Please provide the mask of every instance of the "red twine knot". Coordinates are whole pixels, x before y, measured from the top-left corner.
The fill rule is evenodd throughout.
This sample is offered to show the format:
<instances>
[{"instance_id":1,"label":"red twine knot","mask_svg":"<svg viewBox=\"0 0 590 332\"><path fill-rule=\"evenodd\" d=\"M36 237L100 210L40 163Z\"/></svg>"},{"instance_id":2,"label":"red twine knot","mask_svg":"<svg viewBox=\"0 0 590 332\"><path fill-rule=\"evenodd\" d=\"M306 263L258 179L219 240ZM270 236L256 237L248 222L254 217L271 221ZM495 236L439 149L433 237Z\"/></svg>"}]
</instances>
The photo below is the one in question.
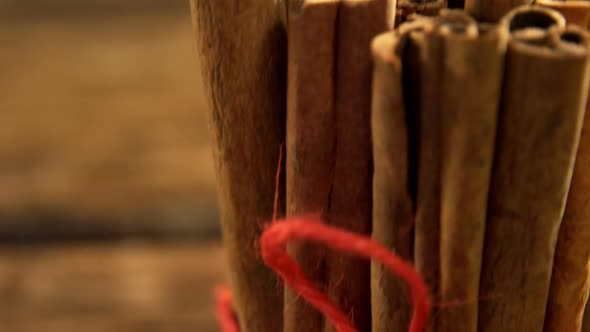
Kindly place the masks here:
<instances>
[{"instance_id":1,"label":"red twine knot","mask_svg":"<svg viewBox=\"0 0 590 332\"><path fill-rule=\"evenodd\" d=\"M313 306L325 315L336 328L337 332L357 332L352 322L346 314L334 304L332 300L309 280L300 267L287 253L286 248L289 241L310 241L323 244L334 250L381 262L388 270L408 284L410 288L413 308L413 314L408 332L423 332L431 310L431 302L426 285L411 263L405 261L398 256L370 238L329 226L323 223L319 215L304 217L293 217L276 221L280 177L283 149L281 144L276 177L276 187L274 201L273 221L261 236L261 253L266 264L282 277L286 284L296 291ZM226 289L218 290L217 316L223 332L240 332L231 305L231 293Z\"/></svg>"}]
</instances>

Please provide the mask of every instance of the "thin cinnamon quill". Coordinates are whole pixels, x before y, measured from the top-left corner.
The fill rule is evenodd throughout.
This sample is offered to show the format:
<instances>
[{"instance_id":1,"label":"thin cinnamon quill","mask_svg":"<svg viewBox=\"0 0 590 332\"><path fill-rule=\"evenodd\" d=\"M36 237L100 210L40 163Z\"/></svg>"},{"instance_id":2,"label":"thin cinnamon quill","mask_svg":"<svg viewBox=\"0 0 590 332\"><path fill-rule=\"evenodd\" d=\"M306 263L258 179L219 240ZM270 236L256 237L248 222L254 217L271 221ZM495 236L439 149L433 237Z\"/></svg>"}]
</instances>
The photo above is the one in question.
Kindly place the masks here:
<instances>
[{"instance_id":1,"label":"thin cinnamon quill","mask_svg":"<svg viewBox=\"0 0 590 332\"><path fill-rule=\"evenodd\" d=\"M480 302L479 331L542 331L544 322L555 248L559 228L563 215L574 164L588 90L588 47L570 47L553 37L563 29L564 18L555 11L539 7L523 7L512 12L502 21L511 33L506 59L502 104L488 210L480 290L480 296L490 298Z\"/></svg>"},{"instance_id":2,"label":"thin cinnamon quill","mask_svg":"<svg viewBox=\"0 0 590 332\"><path fill-rule=\"evenodd\" d=\"M493 26L478 26L471 24L442 25L439 31L443 40L444 61L442 67L442 129L441 230L440 254L441 262L441 302L447 304L439 311L439 331L460 332L477 332L479 286L489 186L493 161L496 129L502 82L504 58L508 36L506 30Z\"/></svg>"},{"instance_id":3,"label":"thin cinnamon quill","mask_svg":"<svg viewBox=\"0 0 590 332\"><path fill-rule=\"evenodd\" d=\"M191 5L197 48L208 99L212 144L218 183L218 193L223 239L229 263L229 277L234 296L234 307L237 314L242 332L274 332L282 330L282 291L278 286L275 274L266 268L254 246L264 226L263 222L272 218L274 189L274 179L280 146L284 139L284 120L286 45L285 33L276 14L275 2L271 0L260 0L249 2L240 7L235 6L234 1L224 0L191 0ZM281 204L285 204L281 192Z\"/></svg>"},{"instance_id":4,"label":"thin cinnamon quill","mask_svg":"<svg viewBox=\"0 0 590 332\"><path fill-rule=\"evenodd\" d=\"M373 188L373 238L408 261L413 260L413 206L408 179L410 166L408 128L402 85L402 55L406 38L411 31L423 28L422 22L412 22L401 26L395 33L383 33L374 39L371 47L374 59L372 114L371 120L372 128L374 165ZM408 290L399 279L389 274L381 263L374 262L371 267L371 288L372 332L404 331L409 324L411 307L406 295Z\"/></svg>"},{"instance_id":5,"label":"thin cinnamon quill","mask_svg":"<svg viewBox=\"0 0 590 332\"><path fill-rule=\"evenodd\" d=\"M334 87L336 25L339 0L307 0L303 1L290 1L287 8L288 30L288 72L287 95L287 161L286 165L287 187L287 216L293 216L312 213L322 213L324 218L329 211L335 152L335 85ZM284 332L321 332L325 326L322 315L287 287L285 291L284 314ZM288 248L290 253L297 261L307 276L317 284L325 284L325 253L316 246L304 243L293 245Z\"/></svg>"},{"instance_id":6,"label":"thin cinnamon quill","mask_svg":"<svg viewBox=\"0 0 590 332\"><path fill-rule=\"evenodd\" d=\"M369 235L371 231L373 165L372 160L370 120L371 112L371 92L372 60L369 46L373 37L387 29L387 10L390 0L341 0L338 14L336 52L335 91L336 150L330 209L328 219L331 225L360 234ZM326 284L328 296L345 312L350 313L356 327L359 331L371 331L370 280L370 262L356 257L344 257L339 253L329 253L326 262ZM334 327L330 324L326 324L325 331L333 331Z\"/></svg>"},{"instance_id":7,"label":"thin cinnamon quill","mask_svg":"<svg viewBox=\"0 0 590 332\"><path fill-rule=\"evenodd\" d=\"M440 96L439 91L441 74L440 70L442 59L440 36L433 34L434 24L430 24L422 31L414 31L409 34L407 49L403 59L405 75L404 89L409 116L415 119L410 119L414 124L410 130L410 139L415 142L418 153L416 162L415 223L414 260L417 270L426 282L433 297L438 300L440 281L440 189L441 131ZM436 324L435 315L429 325L431 331Z\"/></svg>"},{"instance_id":8,"label":"thin cinnamon quill","mask_svg":"<svg viewBox=\"0 0 590 332\"><path fill-rule=\"evenodd\" d=\"M417 135L418 145L416 215L414 257L417 268L427 282L433 295L438 300L458 300L470 295L474 302L478 295L479 258L481 251L485 208L494 134L496 108L492 100L482 111L481 100L457 100L464 90L481 92L491 99L495 97L497 106L499 93L499 77L489 77L501 73L502 51L495 50L494 55L479 55L479 59L471 61L473 68L463 62L467 59L460 38L476 38L478 31L475 21L462 11L443 11L423 33L413 32L410 36L404 69L408 74L404 88L407 92L406 105L410 114L415 113L418 119L418 126L410 131L410 137ZM472 330L477 324L477 304L454 311L449 311L451 318L459 316L462 320L453 322L453 330ZM440 330L449 320L443 321L441 314L435 314L430 326L431 330ZM487 77L486 84L478 87L470 71L483 75L495 70L494 74ZM458 177L465 177L472 181L471 186L456 182ZM481 220L454 220L459 217L477 217L478 212ZM468 157L474 157L473 150L482 154L471 164ZM484 121L490 128L478 127L478 121ZM473 206L469 207L457 206L468 200ZM455 265L443 266L447 264L460 264L464 270L455 270ZM468 109L476 109L478 113L469 117ZM446 272L444 281L446 288L442 288L442 269ZM472 229L464 229L461 223L467 223ZM441 232L445 233L445 243L441 243ZM443 211L445 215L445 229L442 223ZM493 62L486 57L493 57L498 63ZM485 63L490 68L478 68ZM472 141L477 134L480 141ZM417 55L410 55L413 48ZM480 49L484 51L483 40Z\"/></svg>"},{"instance_id":9,"label":"thin cinnamon quill","mask_svg":"<svg viewBox=\"0 0 590 332\"><path fill-rule=\"evenodd\" d=\"M587 172L590 167L590 112L586 111L583 126L564 218L561 224L554 260L553 270L544 328L544 332L575 331L581 331L583 316L590 289L590 203L590 177L587 176ZM571 27L566 31L562 33L560 42L565 43L571 47L588 48L589 43L588 34L582 30Z\"/></svg>"}]
</instances>

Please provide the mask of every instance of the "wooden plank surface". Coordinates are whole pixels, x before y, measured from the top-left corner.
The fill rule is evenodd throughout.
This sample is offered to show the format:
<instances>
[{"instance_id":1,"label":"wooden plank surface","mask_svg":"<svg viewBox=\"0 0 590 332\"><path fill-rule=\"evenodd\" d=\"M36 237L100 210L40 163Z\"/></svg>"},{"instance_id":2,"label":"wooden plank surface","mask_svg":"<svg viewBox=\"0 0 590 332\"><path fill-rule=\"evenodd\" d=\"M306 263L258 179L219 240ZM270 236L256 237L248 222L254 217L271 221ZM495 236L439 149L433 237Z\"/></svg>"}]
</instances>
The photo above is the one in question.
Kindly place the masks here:
<instances>
[{"instance_id":1,"label":"wooden plank surface","mask_svg":"<svg viewBox=\"0 0 590 332\"><path fill-rule=\"evenodd\" d=\"M38 14L43 11L29 3L5 1L0 7L4 15L9 16L12 2L13 19L0 21L0 44L4 45L0 57L0 241L15 239L93 236L213 234L217 231L213 166L209 144L206 113L188 6L173 6L174 10L160 11L148 4L143 10L134 11L133 7L119 15L83 15L114 6L115 1L94 2L83 5L64 0L59 2L73 11L56 14L51 11L33 19L19 16L16 7Z\"/></svg>"},{"instance_id":2,"label":"wooden plank surface","mask_svg":"<svg viewBox=\"0 0 590 332\"><path fill-rule=\"evenodd\" d=\"M159 245L131 242L126 244L74 245L54 247L2 247L0 251L0 331L21 332L72 332L76 331L93 332L117 331L134 332L179 332L190 331L209 332L218 331L214 317L212 296L214 287L223 280L223 259L221 250L213 246L175 245Z\"/></svg>"}]
</instances>

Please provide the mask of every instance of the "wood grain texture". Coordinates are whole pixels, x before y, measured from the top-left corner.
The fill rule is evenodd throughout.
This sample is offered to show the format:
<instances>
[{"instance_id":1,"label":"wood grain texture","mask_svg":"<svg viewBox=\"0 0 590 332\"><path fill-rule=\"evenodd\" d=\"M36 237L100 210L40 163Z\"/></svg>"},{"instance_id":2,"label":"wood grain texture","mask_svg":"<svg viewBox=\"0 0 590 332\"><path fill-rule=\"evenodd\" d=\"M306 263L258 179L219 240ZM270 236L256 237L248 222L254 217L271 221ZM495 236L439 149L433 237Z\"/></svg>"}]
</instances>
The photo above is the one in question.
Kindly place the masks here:
<instances>
[{"instance_id":1,"label":"wood grain texture","mask_svg":"<svg viewBox=\"0 0 590 332\"><path fill-rule=\"evenodd\" d=\"M372 183L373 171L371 133L371 94L372 60L370 49L370 44L373 37L387 29L387 9L391 4L389 0L341 0L338 13L335 54L335 124L336 128L335 147L335 159L329 220L330 224L341 229L367 236L371 234L372 198ZM350 314L357 329L364 331L371 331L370 262L365 259L347 256L337 252L328 252L326 264L326 280L327 294L343 311ZM334 331L334 326L327 324L324 331Z\"/></svg>"},{"instance_id":2,"label":"wood grain texture","mask_svg":"<svg viewBox=\"0 0 590 332\"><path fill-rule=\"evenodd\" d=\"M532 7L517 10L508 15L505 22L512 32L507 51L502 104L488 210L480 290L480 297L490 297L480 303L479 331L539 331L543 328L556 242L570 184L588 90L588 47L563 45L555 35L563 28L563 19L553 11ZM521 32L524 38L527 29L536 34L543 32L547 37L533 42L515 37Z\"/></svg>"},{"instance_id":3,"label":"wood grain texture","mask_svg":"<svg viewBox=\"0 0 590 332\"><path fill-rule=\"evenodd\" d=\"M479 21L488 22L497 22L506 14L511 10L519 6L533 3L533 0L465 0L465 10Z\"/></svg>"},{"instance_id":4,"label":"wood grain texture","mask_svg":"<svg viewBox=\"0 0 590 332\"><path fill-rule=\"evenodd\" d=\"M146 3L145 8L122 15L101 12L101 3L75 3L66 0L73 11L47 10L51 3L13 3L35 19L19 17L20 10L0 4L0 15L10 19L0 19L0 39L5 46L0 63L0 165L0 242L52 242L70 239L113 239L125 237L174 238L201 238L217 236L219 231L215 192L215 177L207 124L207 105L203 94L199 67L195 59L193 36L187 3L180 9L161 12ZM141 2L126 3L122 7L142 7ZM82 10L94 13L82 19Z\"/></svg>"},{"instance_id":5,"label":"wood grain texture","mask_svg":"<svg viewBox=\"0 0 590 332\"><path fill-rule=\"evenodd\" d=\"M219 328L215 318L213 288L224 281L225 262L223 252L218 246L203 246L184 244L167 244L136 241L129 242L75 243L55 245L2 246L0 257L0 330L14 332L71 332L78 331L99 332L108 331L149 332L188 331L217 332Z\"/></svg>"},{"instance_id":6,"label":"wood grain texture","mask_svg":"<svg viewBox=\"0 0 590 332\"><path fill-rule=\"evenodd\" d=\"M443 25L438 29L443 39L442 92L442 125L441 226L440 254L441 264L441 302L445 304L439 314L439 331L476 332L477 328L479 286L489 186L492 166L503 73L503 64L508 34L506 30L494 27L477 27L474 21L461 24Z\"/></svg>"},{"instance_id":7,"label":"wood grain texture","mask_svg":"<svg viewBox=\"0 0 590 332\"><path fill-rule=\"evenodd\" d=\"M274 0L242 1L238 2L226 0L191 0L191 6L198 53L201 59L202 72L209 101L211 135L217 175L219 204L224 244L227 251L230 269L229 275L235 298L234 304L243 332L281 331L282 323L282 292L273 273L265 267L256 249L256 243L265 222L272 218L275 177L279 148L284 139L285 67L285 34L278 17Z\"/></svg>"},{"instance_id":8,"label":"wood grain texture","mask_svg":"<svg viewBox=\"0 0 590 332\"><path fill-rule=\"evenodd\" d=\"M573 331L581 331L584 312L590 289L590 273L589 269L590 259L590 209L590 177L586 174L590 166L590 113L587 106L584 118L581 136L575 163L573 176L564 217L560 227L554 261L544 327L544 332ZM566 39L582 45L588 46L588 34L581 30L571 28L562 34L562 40Z\"/></svg>"},{"instance_id":9,"label":"wood grain texture","mask_svg":"<svg viewBox=\"0 0 590 332\"><path fill-rule=\"evenodd\" d=\"M287 149L287 216L315 213L320 213L325 218L330 208L335 152L335 88L334 84L335 70L335 49L338 6L339 0L308 0L298 2L290 1L288 11L288 46ZM284 332L298 332L302 331L319 332L324 329L324 318L318 311L309 305L297 294L286 287L285 294ZM308 277L319 285L325 285L325 252L316 245L303 243L290 246L288 251L297 261Z\"/></svg>"}]
</instances>

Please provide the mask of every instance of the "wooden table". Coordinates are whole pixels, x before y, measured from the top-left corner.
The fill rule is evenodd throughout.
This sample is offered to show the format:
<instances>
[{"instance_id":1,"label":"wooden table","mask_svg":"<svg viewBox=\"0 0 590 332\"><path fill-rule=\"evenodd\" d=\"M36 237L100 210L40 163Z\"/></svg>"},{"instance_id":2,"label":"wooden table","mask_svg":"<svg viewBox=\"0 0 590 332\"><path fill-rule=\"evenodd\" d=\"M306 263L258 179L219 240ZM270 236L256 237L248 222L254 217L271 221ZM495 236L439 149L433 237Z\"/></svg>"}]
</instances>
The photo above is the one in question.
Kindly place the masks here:
<instances>
[{"instance_id":1,"label":"wooden table","mask_svg":"<svg viewBox=\"0 0 590 332\"><path fill-rule=\"evenodd\" d=\"M92 245L86 244L44 247L0 247L0 331L11 332L165 332L209 332L218 331L213 312L214 306L212 299L214 287L222 281L223 259L221 250L213 246L198 246L186 244L153 244L137 242Z\"/></svg>"}]
</instances>

